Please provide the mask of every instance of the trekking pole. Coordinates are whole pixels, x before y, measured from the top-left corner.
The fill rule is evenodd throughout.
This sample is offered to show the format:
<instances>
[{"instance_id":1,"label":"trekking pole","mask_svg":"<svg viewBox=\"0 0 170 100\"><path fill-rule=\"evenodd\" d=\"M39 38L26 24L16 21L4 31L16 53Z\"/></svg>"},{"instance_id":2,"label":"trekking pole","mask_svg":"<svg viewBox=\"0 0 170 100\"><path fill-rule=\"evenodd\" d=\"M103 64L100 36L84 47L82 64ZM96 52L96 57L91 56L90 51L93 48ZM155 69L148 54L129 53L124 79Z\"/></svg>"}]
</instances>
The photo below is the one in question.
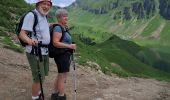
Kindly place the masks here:
<instances>
[{"instance_id":1,"label":"trekking pole","mask_svg":"<svg viewBox=\"0 0 170 100\"><path fill-rule=\"evenodd\" d=\"M76 96L77 92L77 86L76 73L76 68L74 54L75 50L73 50L73 52L71 56L72 61L72 65L74 72L73 70L74 83L74 99L72 100L76 100L77 94Z\"/></svg>"},{"instance_id":2,"label":"trekking pole","mask_svg":"<svg viewBox=\"0 0 170 100\"><path fill-rule=\"evenodd\" d=\"M39 45L39 44L35 47L36 49L35 48L36 52L36 58L37 62L38 74L40 83L40 87L41 91L42 100L44 100L44 95L42 83L42 79L40 69L39 63L42 61L41 50L40 52L41 49Z\"/></svg>"}]
</instances>

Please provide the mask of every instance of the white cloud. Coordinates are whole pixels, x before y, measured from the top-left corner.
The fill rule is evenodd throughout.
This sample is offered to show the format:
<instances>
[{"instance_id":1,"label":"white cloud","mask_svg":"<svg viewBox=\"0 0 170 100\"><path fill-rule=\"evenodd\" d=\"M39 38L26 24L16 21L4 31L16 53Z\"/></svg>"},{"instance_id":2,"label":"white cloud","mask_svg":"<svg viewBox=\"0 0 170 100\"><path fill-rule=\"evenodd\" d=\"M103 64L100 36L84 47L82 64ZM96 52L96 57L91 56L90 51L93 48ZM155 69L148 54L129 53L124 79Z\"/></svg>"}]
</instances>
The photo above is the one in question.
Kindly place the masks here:
<instances>
[{"instance_id":1,"label":"white cloud","mask_svg":"<svg viewBox=\"0 0 170 100\"><path fill-rule=\"evenodd\" d=\"M52 0L54 7L56 5L62 7L68 6L77 0ZM35 0L24 0L28 3L35 3L37 1Z\"/></svg>"},{"instance_id":2,"label":"white cloud","mask_svg":"<svg viewBox=\"0 0 170 100\"><path fill-rule=\"evenodd\" d=\"M60 6L61 7L65 7L67 5L65 4L61 2L62 3L56 4L54 4Z\"/></svg>"},{"instance_id":3,"label":"white cloud","mask_svg":"<svg viewBox=\"0 0 170 100\"><path fill-rule=\"evenodd\" d=\"M35 3L37 1L35 0L24 0L28 3Z\"/></svg>"},{"instance_id":4,"label":"white cloud","mask_svg":"<svg viewBox=\"0 0 170 100\"><path fill-rule=\"evenodd\" d=\"M52 0L54 3L54 5L57 5L61 7L69 6L71 3L75 2L75 0Z\"/></svg>"}]
</instances>

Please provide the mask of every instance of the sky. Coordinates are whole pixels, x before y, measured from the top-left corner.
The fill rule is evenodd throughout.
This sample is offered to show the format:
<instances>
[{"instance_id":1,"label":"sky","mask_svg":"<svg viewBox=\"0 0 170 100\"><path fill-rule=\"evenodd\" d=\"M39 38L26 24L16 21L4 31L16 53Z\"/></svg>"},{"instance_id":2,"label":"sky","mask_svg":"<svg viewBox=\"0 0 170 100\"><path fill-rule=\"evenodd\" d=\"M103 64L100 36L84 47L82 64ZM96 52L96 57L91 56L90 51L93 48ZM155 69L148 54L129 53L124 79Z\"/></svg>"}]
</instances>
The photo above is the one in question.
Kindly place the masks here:
<instances>
[{"instance_id":1,"label":"sky","mask_svg":"<svg viewBox=\"0 0 170 100\"><path fill-rule=\"evenodd\" d=\"M76 0L52 0L54 7L56 5L60 7L64 7L68 6ZM28 3L34 3L38 0L24 0Z\"/></svg>"}]
</instances>

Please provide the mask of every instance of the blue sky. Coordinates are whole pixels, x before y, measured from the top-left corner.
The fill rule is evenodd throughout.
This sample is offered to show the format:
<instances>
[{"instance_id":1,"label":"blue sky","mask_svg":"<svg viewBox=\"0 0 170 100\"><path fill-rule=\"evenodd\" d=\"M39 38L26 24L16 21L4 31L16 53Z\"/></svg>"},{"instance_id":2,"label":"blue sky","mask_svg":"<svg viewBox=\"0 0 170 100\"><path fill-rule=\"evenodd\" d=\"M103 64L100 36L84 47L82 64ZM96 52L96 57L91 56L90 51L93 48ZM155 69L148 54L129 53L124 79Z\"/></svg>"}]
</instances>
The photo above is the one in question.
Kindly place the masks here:
<instances>
[{"instance_id":1,"label":"blue sky","mask_svg":"<svg viewBox=\"0 0 170 100\"><path fill-rule=\"evenodd\" d=\"M63 7L67 6L74 2L76 0L52 0L53 4L58 6ZM24 0L28 3L35 3L37 1L35 0Z\"/></svg>"}]
</instances>

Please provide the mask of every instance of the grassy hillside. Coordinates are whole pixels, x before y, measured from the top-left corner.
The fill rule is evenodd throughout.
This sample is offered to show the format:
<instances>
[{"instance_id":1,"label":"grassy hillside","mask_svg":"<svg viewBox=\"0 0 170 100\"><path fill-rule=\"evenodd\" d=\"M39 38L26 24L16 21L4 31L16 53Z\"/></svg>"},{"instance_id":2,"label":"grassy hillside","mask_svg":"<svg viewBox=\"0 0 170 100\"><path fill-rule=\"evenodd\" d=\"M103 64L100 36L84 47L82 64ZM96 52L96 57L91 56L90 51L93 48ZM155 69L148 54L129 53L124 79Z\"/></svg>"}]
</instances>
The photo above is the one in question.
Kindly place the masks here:
<instances>
[{"instance_id":1,"label":"grassy hillside","mask_svg":"<svg viewBox=\"0 0 170 100\"><path fill-rule=\"evenodd\" d=\"M153 63L151 62L143 62L138 59L135 55L136 55L140 52L145 52L145 48L141 47L136 44L132 43L134 42L126 41L121 39L116 36L113 36L105 42L94 45L89 45L85 44L82 40L81 42L78 40L76 39L79 39L79 35L74 35L74 42L75 40L78 46L77 54L80 58L79 59L79 63L84 65L88 65L88 62L96 62L100 66L102 71L105 73L109 74L112 73L116 73L117 75L126 77L129 76L148 77L157 78L155 79L161 80L165 80L169 81L170 74L167 73L156 69L152 67L148 64L146 63ZM146 55L146 56L151 57L156 55L154 54L150 54ZM92 68L97 69L98 69L96 65L91 65ZM146 50L147 52L150 50ZM150 59L151 58L146 58L148 59ZM147 61L146 59L144 60Z\"/></svg>"},{"instance_id":2,"label":"grassy hillside","mask_svg":"<svg viewBox=\"0 0 170 100\"><path fill-rule=\"evenodd\" d=\"M145 19L137 19L137 14L130 20L125 20L119 16L120 18L113 19L113 14L119 15L118 12L122 10L125 6L129 6L136 1L134 0L129 0L125 2L120 0L119 5L116 9L114 8L119 0L106 0L108 1L99 0L98 3L93 3L97 0L82 0L81 4L90 5L87 7L92 7L92 12L94 8L98 10L102 6L101 14L97 14L84 10L80 7L75 5L68 8L70 17L69 21L70 25L75 27L71 31L73 35L74 39L78 46L77 53L78 60L80 64L85 65L92 66L90 67L97 69L101 69L105 73L115 73L121 76L129 76L152 77L161 80L165 80L170 81L169 66L170 64L167 59L169 59L170 55L168 50L170 46L160 45L163 43L168 44L164 38L168 40L168 35L166 30L168 30L169 22L166 21L161 17L157 14L150 18ZM6 45L5 47L11 48L16 50L20 50L20 47L11 41L10 34L14 32L16 22L19 17L23 12L27 11L32 8L32 7L21 0L19 0L16 2L12 2L9 0L4 1L0 4L1 8L8 4L7 12L0 12L0 15L6 16L0 18L1 25L1 29L0 34L1 38L0 41L4 42ZM159 23L162 23L162 28L157 31L161 30L161 33L159 41L157 41L157 38L150 39L149 37L154 31L160 27ZM94 64L89 64L89 62L93 63L94 62L98 64L100 68ZM110 8L105 7L108 4L114 4L109 6ZM55 19L50 19L51 22ZM161 68L162 65L166 67ZM141 0L135 0L139 2ZM164 23L161 22L164 20ZM162 48L158 47L162 46Z\"/></svg>"},{"instance_id":3,"label":"grassy hillside","mask_svg":"<svg viewBox=\"0 0 170 100\"><path fill-rule=\"evenodd\" d=\"M0 4L0 11L1 9L0 16L1 16L0 19L0 42L2 42L6 45L4 46L8 48L15 49L17 51L22 52L21 48L16 43L15 45L11 39L15 36L14 35L15 30L15 26L20 16L26 11L30 10L32 8L31 5L26 4L24 0L16 0L18 1L12 0L2 0Z\"/></svg>"},{"instance_id":4,"label":"grassy hillside","mask_svg":"<svg viewBox=\"0 0 170 100\"><path fill-rule=\"evenodd\" d=\"M18 19L21 14L23 14L23 13L31 8L31 6L30 6L27 4L26 4L24 0L17 0L17 2L14 0L6 0L4 1L5 0L1 1L0 6L1 13L0 14L1 15L0 22L0 26L7 30L14 30L14 26L16 22L15 23L16 19Z\"/></svg>"},{"instance_id":5,"label":"grassy hillside","mask_svg":"<svg viewBox=\"0 0 170 100\"><path fill-rule=\"evenodd\" d=\"M147 37L150 35L159 28L161 24L165 24L162 22L165 22L165 19L160 16L159 11L159 0L150 0L150 2L147 0L104 0L106 1L100 0L78 0L76 4L75 2L75 6L70 7L70 21L73 25L75 23L76 25L89 27L93 27L93 29L111 33L120 36L121 38L128 39L132 39L138 37ZM143 18L137 18L138 13L136 13L134 12L139 10L136 7L135 9L136 5L139 9L140 5L139 7L140 2L142 6L141 9L144 9L144 13ZM154 5L155 9L153 13L150 12L150 17L147 17L147 14L144 14L150 9L147 10L147 2L150 8L153 4ZM127 13L123 11L127 6L129 9L128 15L129 13L131 17L132 18L128 20L124 19L124 13ZM104 9L108 11L105 13L97 14L94 12L92 11L94 10L98 11L99 8L100 10ZM117 6L115 8L113 7L114 3L117 3ZM119 17L114 19L114 15ZM111 8L107 8L106 6L110 7L110 5L112 5ZM159 31L162 32L162 30ZM167 25L163 26L164 27Z\"/></svg>"},{"instance_id":6,"label":"grassy hillside","mask_svg":"<svg viewBox=\"0 0 170 100\"><path fill-rule=\"evenodd\" d=\"M140 34L143 29L148 23L152 19L144 20L138 20L134 19L129 21L124 21L120 19L114 20L112 19L111 14L112 16L111 12L107 14L101 15L96 15L89 12L88 12L76 7L74 7L70 9L71 13L70 14L70 22L71 24L75 24L79 26L92 27L93 27L94 30L100 30L98 31L108 32L120 36L125 39L130 39L128 38L134 37L139 34ZM103 39L99 40L102 41L102 40Z\"/></svg>"},{"instance_id":7,"label":"grassy hillside","mask_svg":"<svg viewBox=\"0 0 170 100\"><path fill-rule=\"evenodd\" d=\"M169 21L160 16L159 11L159 0L150 0L155 3L155 12L149 17L138 19L136 15L131 12L132 18L129 20L124 20L122 15L120 15L120 18L114 19L113 16L115 14L119 15L117 12L122 11L123 8L131 6L134 2L143 2L136 0L109 0L105 1L99 0L98 1L94 0L78 0L78 3L74 5L69 8L70 14L69 20L71 24L76 28L74 32L82 37L85 37L84 41L86 44L89 43L89 38L91 43L95 42L97 45L89 47L94 49L96 56L94 57L94 52L90 51L87 55L92 55L89 59L101 57L103 57L99 59L93 61L98 63L98 64L106 67L102 67L103 70L109 69L116 73L124 73L125 76L133 73L133 75L159 77L169 78L170 64L168 60L170 57L170 48L169 41L168 37L169 37L168 33ZM111 4L111 2L116 2L119 1L118 7L111 9L107 9L107 13L101 13L101 14L93 12L93 9L101 8L106 5ZM111 63L115 64L120 67L117 67L112 70ZM116 38L109 40L110 37L115 37L119 36L121 39ZM131 42L125 41L130 40ZM166 71L167 73L162 72ZM82 51L85 52L87 51Z\"/></svg>"}]
</instances>

